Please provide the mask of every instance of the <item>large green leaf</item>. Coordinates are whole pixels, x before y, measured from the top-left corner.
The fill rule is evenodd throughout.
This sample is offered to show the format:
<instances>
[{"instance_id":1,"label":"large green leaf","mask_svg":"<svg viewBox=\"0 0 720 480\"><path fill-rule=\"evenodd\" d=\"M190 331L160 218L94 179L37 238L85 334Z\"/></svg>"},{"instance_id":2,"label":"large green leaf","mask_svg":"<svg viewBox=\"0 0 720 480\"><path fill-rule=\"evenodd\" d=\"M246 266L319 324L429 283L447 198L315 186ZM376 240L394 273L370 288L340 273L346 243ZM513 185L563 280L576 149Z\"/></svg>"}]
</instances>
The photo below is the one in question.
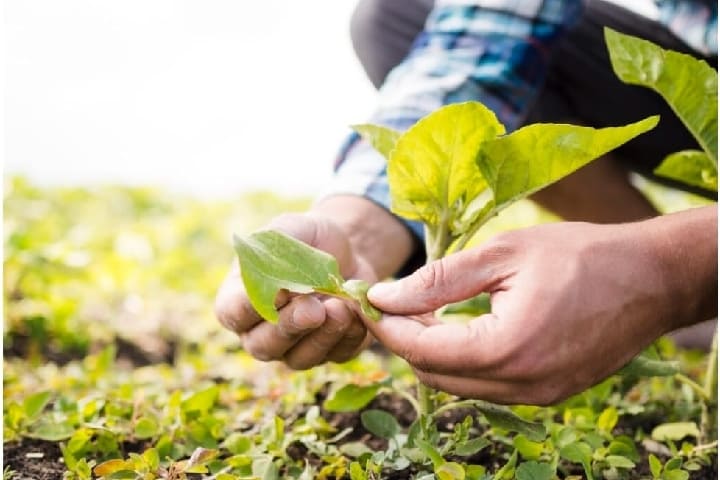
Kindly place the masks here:
<instances>
[{"instance_id":1,"label":"large green leaf","mask_svg":"<svg viewBox=\"0 0 720 480\"><path fill-rule=\"evenodd\" d=\"M352 128L374 147L379 152L388 160L390 159L390 155L402 133L387 127L370 124L352 125Z\"/></svg>"},{"instance_id":2,"label":"large green leaf","mask_svg":"<svg viewBox=\"0 0 720 480\"><path fill-rule=\"evenodd\" d=\"M419 220L431 227L450 225L451 229L462 228L455 221L454 215L459 216L487 187L475 164L475 158L482 143L504 133L504 127L498 122L494 113L478 102L467 102L444 106L420 120L398 139L390 156L388 167L388 176L391 192L391 209L397 214L411 220Z\"/></svg>"},{"instance_id":3,"label":"large green leaf","mask_svg":"<svg viewBox=\"0 0 720 480\"><path fill-rule=\"evenodd\" d=\"M561 124L535 124L520 129L507 136L499 137L484 144L478 156L478 164L483 175L493 191L495 205L492 213L496 213L515 202L559 180L599 157L652 128L657 124L659 117L653 116L626 126L597 129L586 127Z\"/></svg>"},{"instance_id":4,"label":"large green leaf","mask_svg":"<svg viewBox=\"0 0 720 480\"><path fill-rule=\"evenodd\" d=\"M659 167L653 172L659 175L713 191L717 191L717 162L712 160L705 152L694 150L687 150L674 153L665 158Z\"/></svg>"},{"instance_id":5,"label":"large green leaf","mask_svg":"<svg viewBox=\"0 0 720 480\"><path fill-rule=\"evenodd\" d=\"M705 152L717 163L717 73L705 62L688 55L663 49L648 41L619 33L606 27L605 37L613 68L620 79L626 83L648 87L659 93L666 101L694 136Z\"/></svg>"},{"instance_id":6,"label":"large green leaf","mask_svg":"<svg viewBox=\"0 0 720 480\"><path fill-rule=\"evenodd\" d=\"M239 259L242 279L251 304L264 319L274 323L278 318L275 302L278 293L282 288L297 293L310 293L314 292L333 293L341 292L342 279L336 259L330 255L280 232L269 230L254 233L245 238L235 237L234 242Z\"/></svg>"}]
</instances>

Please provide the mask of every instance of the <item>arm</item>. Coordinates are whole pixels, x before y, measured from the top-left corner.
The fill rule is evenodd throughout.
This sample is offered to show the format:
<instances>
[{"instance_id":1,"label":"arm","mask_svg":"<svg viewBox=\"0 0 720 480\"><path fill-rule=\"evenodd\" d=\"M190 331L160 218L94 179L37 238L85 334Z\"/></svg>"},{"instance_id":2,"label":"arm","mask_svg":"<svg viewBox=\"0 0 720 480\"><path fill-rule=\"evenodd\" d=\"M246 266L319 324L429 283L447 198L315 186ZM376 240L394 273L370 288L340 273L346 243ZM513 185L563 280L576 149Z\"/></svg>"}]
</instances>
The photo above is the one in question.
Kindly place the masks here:
<instances>
[{"instance_id":1,"label":"arm","mask_svg":"<svg viewBox=\"0 0 720 480\"><path fill-rule=\"evenodd\" d=\"M550 404L579 392L612 374L657 337L674 329L705 320L717 314L717 206L710 206L629 224L554 223L506 233L481 246L442 259L393 284L379 284L370 289L369 298L376 306L395 315L386 315L381 322L369 325L377 339L412 364L421 381L431 386L463 396L508 403ZM492 313L474 319L465 325L439 323L431 313L441 306L470 297L481 292L491 293Z\"/></svg>"}]
</instances>

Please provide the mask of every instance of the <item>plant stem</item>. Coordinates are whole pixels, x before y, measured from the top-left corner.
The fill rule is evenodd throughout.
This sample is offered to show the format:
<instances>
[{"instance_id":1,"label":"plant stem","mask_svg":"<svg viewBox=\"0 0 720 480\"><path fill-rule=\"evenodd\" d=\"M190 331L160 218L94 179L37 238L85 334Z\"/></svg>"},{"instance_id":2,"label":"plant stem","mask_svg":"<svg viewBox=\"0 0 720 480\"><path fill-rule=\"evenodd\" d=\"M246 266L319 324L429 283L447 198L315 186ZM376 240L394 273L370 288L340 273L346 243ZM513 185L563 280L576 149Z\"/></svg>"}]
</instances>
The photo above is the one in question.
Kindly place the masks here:
<instances>
[{"instance_id":1,"label":"plant stem","mask_svg":"<svg viewBox=\"0 0 720 480\"><path fill-rule=\"evenodd\" d=\"M699 443L702 444L717 440L717 399L718 377L717 328L713 339L704 381L705 398L702 405L700 428L701 434Z\"/></svg>"},{"instance_id":2,"label":"plant stem","mask_svg":"<svg viewBox=\"0 0 720 480\"><path fill-rule=\"evenodd\" d=\"M673 377L678 381L685 384L690 387L697 396L705 403L709 400L707 393L705 388L690 378L683 374L677 373Z\"/></svg>"},{"instance_id":3,"label":"plant stem","mask_svg":"<svg viewBox=\"0 0 720 480\"><path fill-rule=\"evenodd\" d=\"M439 223L439 227L431 229L426 224L425 232L426 263L430 263L444 256L452 240L448 231L446 219L442 219ZM436 408L435 399L436 392L431 388L424 385L418 381L417 388L419 411L419 415L430 415L434 413Z\"/></svg>"}]
</instances>

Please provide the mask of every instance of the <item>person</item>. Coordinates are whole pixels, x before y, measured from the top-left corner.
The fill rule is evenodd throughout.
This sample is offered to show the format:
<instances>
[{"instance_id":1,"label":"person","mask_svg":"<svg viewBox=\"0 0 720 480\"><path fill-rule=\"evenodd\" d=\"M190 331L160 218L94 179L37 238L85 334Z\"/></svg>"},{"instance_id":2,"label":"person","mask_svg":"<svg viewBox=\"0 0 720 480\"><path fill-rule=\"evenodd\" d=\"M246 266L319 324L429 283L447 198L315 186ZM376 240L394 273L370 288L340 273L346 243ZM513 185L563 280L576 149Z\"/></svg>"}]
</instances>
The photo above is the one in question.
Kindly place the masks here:
<instances>
[{"instance_id":1,"label":"person","mask_svg":"<svg viewBox=\"0 0 720 480\"><path fill-rule=\"evenodd\" d=\"M223 325L239 334L243 347L260 361L281 360L294 369L306 369L326 361L345 362L375 340L408 361L424 384L458 395L505 403L550 404L589 387L615 371L656 338L675 329L715 317L717 313L717 208L711 205L661 217L628 180L629 170L652 176L652 169L670 152L694 147L694 140L660 97L649 90L622 84L612 73L602 35L604 25L704 59L716 67L717 3L692 0L633 2L635 6L656 7L637 12L607 1L410 0L405 2L362 0L352 16L351 33L355 50L371 81L379 88L379 106L371 121L402 130L443 104L475 99L484 102L510 130L538 121L580 123L598 127L625 124L659 112L660 126L533 196L533 200L563 217L564 221L503 233L485 243L423 266L421 226L391 215L384 159L356 135L351 135L338 158L334 183L307 213L281 215L268 225L336 256L345 278L360 278L375 284L368 292L369 300L386 313L380 322L364 321L352 303L316 295L279 295L280 319L276 325L264 322L252 308L244 292L237 264L231 269L216 297L216 315ZM482 293L491 293L492 312L462 325L441 323L431 315L438 307ZM376 282L394 276L401 278L394 282Z\"/></svg>"}]
</instances>

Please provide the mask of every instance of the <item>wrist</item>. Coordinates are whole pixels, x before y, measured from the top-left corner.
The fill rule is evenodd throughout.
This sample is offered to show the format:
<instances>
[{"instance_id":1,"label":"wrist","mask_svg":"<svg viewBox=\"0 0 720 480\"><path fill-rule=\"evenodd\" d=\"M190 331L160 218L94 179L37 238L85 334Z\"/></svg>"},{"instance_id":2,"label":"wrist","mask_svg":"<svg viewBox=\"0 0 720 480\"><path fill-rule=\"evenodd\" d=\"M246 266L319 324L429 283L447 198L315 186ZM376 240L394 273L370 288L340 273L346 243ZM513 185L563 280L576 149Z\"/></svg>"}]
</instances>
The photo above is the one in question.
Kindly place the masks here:
<instances>
[{"instance_id":1,"label":"wrist","mask_svg":"<svg viewBox=\"0 0 720 480\"><path fill-rule=\"evenodd\" d=\"M320 216L329 219L345 233L355 256L364 261L372 268L380 279L393 275L405 263L412 253L415 246L413 237L406 227L388 211L367 198L354 195L333 195L322 199L315 204L307 215Z\"/></svg>"},{"instance_id":2,"label":"wrist","mask_svg":"<svg viewBox=\"0 0 720 480\"><path fill-rule=\"evenodd\" d=\"M717 262L717 206L696 208L673 214L666 215L642 222L648 225L649 244L653 254L657 260L669 307L670 313L668 330L684 327L712 318L717 315L717 283L718 279Z\"/></svg>"}]
</instances>

